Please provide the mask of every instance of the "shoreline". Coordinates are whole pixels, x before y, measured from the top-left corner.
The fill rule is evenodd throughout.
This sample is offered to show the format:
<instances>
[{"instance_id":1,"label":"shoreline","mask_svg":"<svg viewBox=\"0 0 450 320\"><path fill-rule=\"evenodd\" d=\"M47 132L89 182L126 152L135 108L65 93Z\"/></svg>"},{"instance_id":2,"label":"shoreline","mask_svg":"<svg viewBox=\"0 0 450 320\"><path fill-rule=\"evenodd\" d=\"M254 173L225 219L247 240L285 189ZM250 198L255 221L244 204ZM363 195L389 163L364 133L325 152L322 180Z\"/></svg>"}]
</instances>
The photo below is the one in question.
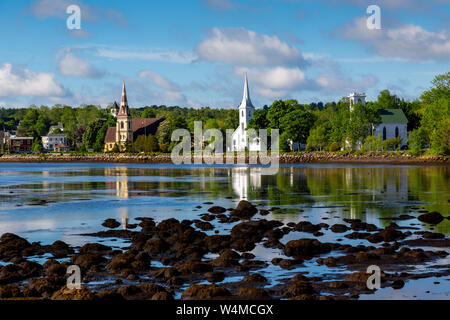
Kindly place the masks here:
<instances>
[{"instance_id":1,"label":"shoreline","mask_svg":"<svg viewBox=\"0 0 450 320\"><path fill-rule=\"evenodd\" d=\"M385 152L381 153L353 154L349 153L315 152L307 153L304 152L300 153L280 153L279 160L279 164L303 164L307 163L316 164L378 164L401 165L450 165L450 157L446 156L412 156L405 152L402 152L394 154ZM161 164L172 163L170 154L149 155L139 154L134 155L116 154L93 154L79 155L64 153L66 154L51 154L29 155L8 154L0 156L0 163L68 163L73 162L86 163L90 162L105 163L140 163ZM234 156L234 164L236 164L238 158L242 158L242 156ZM247 154L245 157L247 164L249 156ZM223 163L226 164L226 156ZM192 163L194 164L193 158Z\"/></svg>"}]
</instances>

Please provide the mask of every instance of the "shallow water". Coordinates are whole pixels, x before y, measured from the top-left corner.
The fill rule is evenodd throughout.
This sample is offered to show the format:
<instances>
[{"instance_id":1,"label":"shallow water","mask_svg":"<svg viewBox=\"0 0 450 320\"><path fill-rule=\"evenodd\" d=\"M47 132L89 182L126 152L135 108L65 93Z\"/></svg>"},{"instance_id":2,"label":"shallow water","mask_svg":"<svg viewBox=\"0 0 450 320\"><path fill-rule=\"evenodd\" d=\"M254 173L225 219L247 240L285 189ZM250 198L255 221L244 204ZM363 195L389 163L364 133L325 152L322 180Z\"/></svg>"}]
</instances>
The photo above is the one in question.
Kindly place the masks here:
<instances>
[{"instance_id":1,"label":"shallow water","mask_svg":"<svg viewBox=\"0 0 450 320\"><path fill-rule=\"evenodd\" d=\"M261 208L280 207L264 219L276 219L284 223L307 220L313 223L325 222L330 225L341 223L343 218L357 218L381 227L392 222L383 218L406 214L417 216L419 210L437 211L446 216L450 215L450 166L438 166L336 165L299 165L281 166L278 174L273 176L262 175L259 167L216 166L177 166L169 164L118 164L84 163L45 164L5 163L0 165L0 234L10 232L18 234L32 241L39 241L43 244L50 244L56 240L62 240L76 247L94 241L117 247L127 246L125 241L118 239L99 239L78 235L103 230L101 223L108 218L135 223L134 218L146 216L152 217L157 221L173 217L179 219L196 219L211 206L202 203L209 202L229 208L234 207L242 199L247 199ZM300 271L312 275L327 275L343 271L318 265L311 261L299 268L287 271L271 264L264 272L274 286L279 279ZM429 285L430 294L406 294L390 289L383 289L368 298L390 298L399 296L407 298L447 298L450 291L449 281L442 278L439 285ZM410 226L450 235L450 220L445 220L435 227L425 225L415 219L395 222L400 225ZM343 235L321 230L326 234L319 239L323 242L332 242L342 239L342 243L359 244L369 244L364 240L348 240ZM280 251L259 246L253 252L257 258L269 261L274 257L280 256ZM299 238L314 238L310 233L291 232L282 239L282 243ZM220 233L228 232L234 224L220 224L212 222ZM447 258L436 263L445 264L450 262Z\"/></svg>"}]
</instances>

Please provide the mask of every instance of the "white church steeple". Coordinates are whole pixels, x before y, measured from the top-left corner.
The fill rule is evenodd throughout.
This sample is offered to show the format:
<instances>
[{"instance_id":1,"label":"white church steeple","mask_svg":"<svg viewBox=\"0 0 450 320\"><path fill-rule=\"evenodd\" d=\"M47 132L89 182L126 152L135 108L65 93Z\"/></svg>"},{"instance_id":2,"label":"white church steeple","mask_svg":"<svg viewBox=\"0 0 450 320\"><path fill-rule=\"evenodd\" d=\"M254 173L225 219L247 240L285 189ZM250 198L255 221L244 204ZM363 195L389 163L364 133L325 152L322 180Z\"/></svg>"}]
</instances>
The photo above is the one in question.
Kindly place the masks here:
<instances>
[{"instance_id":1,"label":"white church steeple","mask_svg":"<svg viewBox=\"0 0 450 320\"><path fill-rule=\"evenodd\" d=\"M241 130L244 131L248 128L247 127L248 122L253 115L255 109L251 102L249 88L248 83L247 72L245 75L244 85L243 98L241 103L239 107L239 121Z\"/></svg>"}]
</instances>

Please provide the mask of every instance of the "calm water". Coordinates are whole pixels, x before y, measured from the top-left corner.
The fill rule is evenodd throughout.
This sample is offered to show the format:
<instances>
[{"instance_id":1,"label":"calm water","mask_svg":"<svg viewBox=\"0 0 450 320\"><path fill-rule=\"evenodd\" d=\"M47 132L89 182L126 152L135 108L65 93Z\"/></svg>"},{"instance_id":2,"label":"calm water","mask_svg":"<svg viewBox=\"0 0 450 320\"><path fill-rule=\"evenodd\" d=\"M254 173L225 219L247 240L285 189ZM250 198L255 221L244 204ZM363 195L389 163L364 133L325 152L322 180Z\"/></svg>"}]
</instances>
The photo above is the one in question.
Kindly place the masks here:
<instances>
[{"instance_id":1,"label":"calm water","mask_svg":"<svg viewBox=\"0 0 450 320\"><path fill-rule=\"evenodd\" d=\"M276 176L263 176L259 168L224 166L188 166L128 164L71 163L67 164L0 164L0 233L13 232L33 241L49 244L58 239L76 246L99 240L78 235L102 230L101 224L106 218L126 219L133 224L136 217L149 216L158 221L172 217L179 219L197 219L209 206L201 203L208 201L226 207L234 207L243 198L267 208L275 206L282 208L265 218L274 218L285 223L306 220L316 223L325 222L331 225L342 222L342 218L357 218L383 227L391 222L379 218L416 213L417 208L440 212L445 216L450 215L450 167L435 166L315 165L302 165L282 166ZM318 266L312 261L304 266L302 270L286 271L272 265L264 270L273 281L297 271L307 272L311 275L323 275L343 271ZM392 297L409 298L422 295L416 292L430 290L426 279L414 286L414 282L390 294L388 289L384 289L369 297L387 298ZM435 287L429 298L450 298L449 280L441 279L441 285ZM260 246L253 251L260 259L270 260L279 255L279 250L264 248ZM326 232L320 241L336 241L338 237L353 245L369 243L362 240L348 240L341 234ZM450 236L450 220L445 220L432 230ZM283 238L282 242L302 237L311 238L312 234L293 232ZM428 229L416 220L408 220L397 224L409 226L412 222L417 227ZM107 244L120 247L126 244L118 240L106 239ZM216 224L217 229L222 233L229 230L233 225ZM450 263L449 259L442 259L439 264ZM201 209L194 208L201 204Z\"/></svg>"}]
</instances>

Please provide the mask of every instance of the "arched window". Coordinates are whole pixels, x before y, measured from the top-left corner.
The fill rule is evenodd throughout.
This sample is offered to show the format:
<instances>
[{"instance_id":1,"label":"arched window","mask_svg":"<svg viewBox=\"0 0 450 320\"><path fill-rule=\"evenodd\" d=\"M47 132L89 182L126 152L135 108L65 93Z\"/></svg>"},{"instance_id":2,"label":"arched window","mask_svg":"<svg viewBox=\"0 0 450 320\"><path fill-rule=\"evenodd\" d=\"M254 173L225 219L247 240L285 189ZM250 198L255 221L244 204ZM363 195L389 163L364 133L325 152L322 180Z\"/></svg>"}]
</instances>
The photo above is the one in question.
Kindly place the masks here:
<instances>
[{"instance_id":1,"label":"arched window","mask_svg":"<svg viewBox=\"0 0 450 320\"><path fill-rule=\"evenodd\" d=\"M395 137L398 137L399 135L399 130L397 126L395 129Z\"/></svg>"},{"instance_id":2,"label":"arched window","mask_svg":"<svg viewBox=\"0 0 450 320\"><path fill-rule=\"evenodd\" d=\"M121 120L121 129L123 129L124 128L124 124Z\"/></svg>"},{"instance_id":3,"label":"arched window","mask_svg":"<svg viewBox=\"0 0 450 320\"><path fill-rule=\"evenodd\" d=\"M383 127L383 140L386 140L386 127Z\"/></svg>"},{"instance_id":4,"label":"arched window","mask_svg":"<svg viewBox=\"0 0 450 320\"><path fill-rule=\"evenodd\" d=\"M243 118L244 116L244 111L242 110L241 112Z\"/></svg>"}]
</instances>

